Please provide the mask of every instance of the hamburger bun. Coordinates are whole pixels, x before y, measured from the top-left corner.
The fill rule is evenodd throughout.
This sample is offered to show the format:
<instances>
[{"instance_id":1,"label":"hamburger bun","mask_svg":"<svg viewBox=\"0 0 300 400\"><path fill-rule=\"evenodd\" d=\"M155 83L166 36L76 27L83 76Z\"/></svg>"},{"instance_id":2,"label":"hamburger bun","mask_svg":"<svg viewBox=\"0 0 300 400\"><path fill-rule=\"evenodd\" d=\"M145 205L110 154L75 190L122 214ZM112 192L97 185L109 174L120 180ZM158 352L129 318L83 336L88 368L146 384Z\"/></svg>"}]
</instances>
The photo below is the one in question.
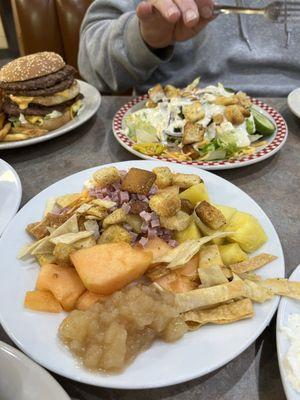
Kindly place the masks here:
<instances>
[{"instance_id":1,"label":"hamburger bun","mask_svg":"<svg viewBox=\"0 0 300 400\"><path fill-rule=\"evenodd\" d=\"M73 99L79 94L79 86L76 80L75 80L71 86L63 91L49 96L23 97L23 102L26 98L30 99L30 103L35 104L37 104L45 106L53 106L61 104ZM18 99L22 99L22 97L14 96L15 95L11 95L9 96L12 102L18 103Z\"/></svg>"},{"instance_id":2,"label":"hamburger bun","mask_svg":"<svg viewBox=\"0 0 300 400\"><path fill-rule=\"evenodd\" d=\"M72 120L72 116L69 108L65 110L65 112L60 116L55 118L47 119L43 119L43 124L34 124L27 122L29 123L22 125L26 128L33 128L44 129L48 131L51 131L57 129Z\"/></svg>"},{"instance_id":3,"label":"hamburger bun","mask_svg":"<svg viewBox=\"0 0 300 400\"><path fill-rule=\"evenodd\" d=\"M65 63L61 56L53 52L40 52L30 55L21 57L14 60L10 62L4 66L0 69L0 81L7 82L15 82L24 81L36 78L45 76L49 74L54 73L60 70L65 67Z\"/></svg>"}]
</instances>

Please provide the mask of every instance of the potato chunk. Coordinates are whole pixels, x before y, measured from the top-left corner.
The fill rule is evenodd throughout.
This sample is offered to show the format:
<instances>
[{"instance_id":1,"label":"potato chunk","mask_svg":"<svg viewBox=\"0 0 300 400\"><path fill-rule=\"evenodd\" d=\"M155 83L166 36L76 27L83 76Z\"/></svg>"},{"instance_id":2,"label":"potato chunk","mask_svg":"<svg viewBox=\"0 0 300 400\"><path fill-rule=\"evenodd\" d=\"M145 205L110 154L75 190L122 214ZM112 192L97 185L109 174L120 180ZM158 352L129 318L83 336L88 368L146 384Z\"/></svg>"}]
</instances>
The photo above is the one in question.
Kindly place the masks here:
<instances>
[{"instance_id":1,"label":"potato chunk","mask_svg":"<svg viewBox=\"0 0 300 400\"><path fill-rule=\"evenodd\" d=\"M141 277L146 271L152 261L152 252L136 248L132 248L128 243L113 243L97 245L88 249L83 249L71 254L71 259L76 269L86 288L92 292L107 295L112 293L125 286L129 283Z\"/></svg>"},{"instance_id":2,"label":"potato chunk","mask_svg":"<svg viewBox=\"0 0 300 400\"><path fill-rule=\"evenodd\" d=\"M37 311L42 311L47 312L58 313L62 311L62 308L60 304L50 291L34 290L36 291L29 291L27 292L25 297L24 306L29 309Z\"/></svg>"},{"instance_id":3,"label":"potato chunk","mask_svg":"<svg viewBox=\"0 0 300 400\"><path fill-rule=\"evenodd\" d=\"M36 283L36 287L38 290L49 291L53 294L55 298L59 301L63 308L67 311L73 310L76 302L79 297L85 290L85 288L76 271L73 267L64 267L54 264L47 264L42 266Z\"/></svg>"},{"instance_id":4,"label":"potato chunk","mask_svg":"<svg viewBox=\"0 0 300 400\"><path fill-rule=\"evenodd\" d=\"M144 195L148 195L150 190L156 179L156 175L152 172L136 168L131 168L126 175L123 180L122 185L122 190L127 191L130 193L135 193Z\"/></svg>"},{"instance_id":5,"label":"potato chunk","mask_svg":"<svg viewBox=\"0 0 300 400\"><path fill-rule=\"evenodd\" d=\"M200 125L187 121L184 127L182 143L185 145L200 142L202 142L204 138L204 130Z\"/></svg>"},{"instance_id":6,"label":"potato chunk","mask_svg":"<svg viewBox=\"0 0 300 400\"><path fill-rule=\"evenodd\" d=\"M180 210L181 206L181 201L179 195L175 195L171 193L166 192L162 192L150 198L149 205L151 209L151 210L155 211L160 217L171 217L173 216Z\"/></svg>"},{"instance_id":7,"label":"potato chunk","mask_svg":"<svg viewBox=\"0 0 300 400\"><path fill-rule=\"evenodd\" d=\"M172 185L172 174L171 170L167 167L157 167L152 170L156 177L155 183L160 189L165 188Z\"/></svg>"},{"instance_id":8,"label":"potato chunk","mask_svg":"<svg viewBox=\"0 0 300 400\"><path fill-rule=\"evenodd\" d=\"M97 187L105 187L112 184L117 182L120 181L120 174L117 168L115 167L108 167L96 171L93 175L93 178L97 185Z\"/></svg>"},{"instance_id":9,"label":"potato chunk","mask_svg":"<svg viewBox=\"0 0 300 400\"><path fill-rule=\"evenodd\" d=\"M198 205L195 210L196 213L203 223L207 225L210 228L216 230L220 229L220 228L226 224L226 219L220 210L212 205L206 201L201 201Z\"/></svg>"}]
</instances>

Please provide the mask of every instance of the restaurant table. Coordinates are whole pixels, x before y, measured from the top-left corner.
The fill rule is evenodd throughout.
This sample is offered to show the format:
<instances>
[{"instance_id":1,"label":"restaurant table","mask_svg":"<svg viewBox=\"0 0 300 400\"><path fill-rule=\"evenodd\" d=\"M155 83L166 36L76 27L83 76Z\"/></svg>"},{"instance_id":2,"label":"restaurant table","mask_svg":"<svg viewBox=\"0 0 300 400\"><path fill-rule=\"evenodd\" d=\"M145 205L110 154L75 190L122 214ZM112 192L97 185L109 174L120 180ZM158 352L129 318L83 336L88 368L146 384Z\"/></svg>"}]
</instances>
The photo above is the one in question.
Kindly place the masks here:
<instances>
[{"instance_id":1,"label":"restaurant table","mask_svg":"<svg viewBox=\"0 0 300 400\"><path fill-rule=\"evenodd\" d=\"M55 375L56 378L70 396L82 400L110 399L135 400L158 400L163 399L186 400L271 400L280 400L285 398L278 367L276 348L276 321L275 316L263 333L247 350L223 367L203 377L186 383L159 389L130 391L99 388L86 385ZM58 180L84 169L113 162L138 159L119 145L112 134L111 121L116 111L131 98L109 96L103 98L98 114L81 127L58 138L36 145L8 151L0 151L0 157L10 163L17 171L22 182L23 189L22 206L42 190ZM214 172L218 175L230 181L246 192L262 207L273 223L281 240L285 256L287 277L300 262L300 244L299 240L300 222L300 120L293 116L289 110L285 99L262 99L273 106L284 116L289 128L289 135L285 145L275 156L251 166L235 169ZM0 328L0 340L13 344L1 327ZM164 360L157 360L158 368Z\"/></svg>"}]
</instances>

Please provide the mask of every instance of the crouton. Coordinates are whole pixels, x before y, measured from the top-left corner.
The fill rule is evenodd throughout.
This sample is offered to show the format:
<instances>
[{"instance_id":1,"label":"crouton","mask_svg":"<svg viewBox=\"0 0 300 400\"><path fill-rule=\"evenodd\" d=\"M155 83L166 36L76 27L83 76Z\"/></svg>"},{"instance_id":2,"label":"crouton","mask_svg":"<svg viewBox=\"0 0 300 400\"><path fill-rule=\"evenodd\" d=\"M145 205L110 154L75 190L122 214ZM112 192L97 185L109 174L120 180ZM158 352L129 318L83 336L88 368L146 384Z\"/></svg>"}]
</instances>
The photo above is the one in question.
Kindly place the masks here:
<instances>
[{"instance_id":1,"label":"crouton","mask_svg":"<svg viewBox=\"0 0 300 400\"><path fill-rule=\"evenodd\" d=\"M187 144L182 147L182 149L183 153L189 155L189 157L193 160L195 160L199 158L199 152L194 148L192 144Z\"/></svg>"},{"instance_id":2,"label":"crouton","mask_svg":"<svg viewBox=\"0 0 300 400\"><path fill-rule=\"evenodd\" d=\"M221 124L224 120L224 119L223 115L219 113L220 114L217 114L213 115L212 119L215 124Z\"/></svg>"},{"instance_id":3,"label":"crouton","mask_svg":"<svg viewBox=\"0 0 300 400\"><path fill-rule=\"evenodd\" d=\"M200 119L204 118L205 114L205 111L204 111L200 102L201 101L196 101L191 104L190 104L183 106L183 113L186 120L194 123L195 122L199 121Z\"/></svg>"},{"instance_id":4,"label":"crouton","mask_svg":"<svg viewBox=\"0 0 300 400\"><path fill-rule=\"evenodd\" d=\"M188 122L185 123L183 134L182 143L185 145L203 141L204 137L204 129L199 125L188 121Z\"/></svg>"},{"instance_id":5,"label":"crouton","mask_svg":"<svg viewBox=\"0 0 300 400\"><path fill-rule=\"evenodd\" d=\"M227 106L224 112L226 119L234 125L239 125L243 123L245 118L239 106L235 105L229 105L231 106Z\"/></svg>"},{"instance_id":6,"label":"crouton","mask_svg":"<svg viewBox=\"0 0 300 400\"><path fill-rule=\"evenodd\" d=\"M226 224L226 219L220 210L204 200L199 203L195 209L195 211L198 216L202 222L210 228L214 230L218 230L219 229Z\"/></svg>"},{"instance_id":7,"label":"crouton","mask_svg":"<svg viewBox=\"0 0 300 400\"><path fill-rule=\"evenodd\" d=\"M97 242L98 244L111 243L117 243L122 242L131 243L131 236L127 230L121 226L119 225L112 225L110 226L104 230Z\"/></svg>"},{"instance_id":8,"label":"crouton","mask_svg":"<svg viewBox=\"0 0 300 400\"><path fill-rule=\"evenodd\" d=\"M110 225L112 225L124 223L126 222L126 215L125 211L121 208L118 209L114 211L110 214L103 220L103 224L102 225L104 229Z\"/></svg>"},{"instance_id":9,"label":"crouton","mask_svg":"<svg viewBox=\"0 0 300 400\"><path fill-rule=\"evenodd\" d=\"M120 181L120 174L117 168L115 167L108 167L96 171L93 175L93 178L96 184L96 186L102 188L117 182Z\"/></svg>"},{"instance_id":10,"label":"crouton","mask_svg":"<svg viewBox=\"0 0 300 400\"><path fill-rule=\"evenodd\" d=\"M156 103L161 100L165 97L165 94L162 86L160 85L162 84L158 84L148 90L149 99L155 103Z\"/></svg>"},{"instance_id":11,"label":"crouton","mask_svg":"<svg viewBox=\"0 0 300 400\"><path fill-rule=\"evenodd\" d=\"M203 181L198 175L190 174L175 173L174 175L173 173L173 180L172 178L173 185L177 186L182 189L186 189L192 186L197 185L203 182Z\"/></svg>"},{"instance_id":12,"label":"crouton","mask_svg":"<svg viewBox=\"0 0 300 400\"><path fill-rule=\"evenodd\" d=\"M194 209L194 207L192 203L187 199L181 199L181 210L190 215L193 213Z\"/></svg>"},{"instance_id":13,"label":"crouton","mask_svg":"<svg viewBox=\"0 0 300 400\"><path fill-rule=\"evenodd\" d=\"M46 217L42 221L29 224L26 228L26 231L36 239L39 240L50 234L47 228L48 224Z\"/></svg>"},{"instance_id":14,"label":"crouton","mask_svg":"<svg viewBox=\"0 0 300 400\"><path fill-rule=\"evenodd\" d=\"M152 170L152 171L156 176L155 184L159 187L157 188L164 188L169 186L172 185L172 174L171 170L167 167L157 167Z\"/></svg>"},{"instance_id":15,"label":"crouton","mask_svg":"<svg viewBox=\"0 0 300 400\"><path fill-rule=\"evenodd\" d=\"M138 200L132 200L129 202L130 208L130 214L137 215L138 215L143 211L150 211L148 203L144 201Z\"/></svg>"},{"instance_id":16,"label":"crouton","mask_svg":"<svg viewBox=\"0 0 300 400\"><path fill-rule=\"evenodd\" d=\"M191 220L191 216L184 212L180 210L174 216L168 217L160 217L160 222L162 227L172 230L181 231L187 228Z\"/></svg>"},{"instance_id":17,"label":"crouton","mask_svg":"<svg viewBox=\"0 0 300 400\"><path fill-rule=\"evenodd\" d=\"M238 103L243 107L249 108L252 105L251 100L244 92L239 92L234 96L238 99Z\"/></svg>"},{"instance_id":18,"label":"crouton","mask_svg":"<svg viewBox=\"0 0 300 400\"><path fill-rule=\"evenodd\" d=\"M180 96L180 89L175 87L172 85L166 85L164 88L164 90L166 97L171 98Z\"/></svg>"},{"instance_id":19,"label":"crouton","mask_svg":"<svg viewBox=\"0 0 300 400\"><path fill-rule=\"evenodd\" d=\"M165 217L169 217L173 216L180 210L181 206L181 201L179 195L175 195L172 193L164 192L159 194L155 195L150 199L149 204L150 208L160 216Z\"/></svg>"},{"instance_id":20,"label":"crouton","mask_svg":"<svg viewBox=\"0 0 300 400\"><path fill-rule=\"evenodd\" d=\"M239 102L235 95L231 96L219 96L215 99L214 103L218 105L228 106L232 105L236 105Z\"/></svg>"},{"instance_id":21,"label":"crouton","mask_svg":"<svg viewBox=\"0 0 300 400\"><path fill-rule=\"evenodd\" d=\"M147 101L145 106L147 107L145 108L156 108L157 104L158 103L156 103L151 100L149 100Z\"/></svg>"},{"instance_id":22,"label":"crouton","mask_svg":"<svg viewBox=\"0 0 300 400\"><path fill-rule=\"evenodd\" d=\"M126 175L123 180L122 185L122 190L127 191L130 193L134 193L141 194L147 196L156 179L156 175L152 172L140 169L135 168L131 168Z\"/></svg>"}]
</instances>

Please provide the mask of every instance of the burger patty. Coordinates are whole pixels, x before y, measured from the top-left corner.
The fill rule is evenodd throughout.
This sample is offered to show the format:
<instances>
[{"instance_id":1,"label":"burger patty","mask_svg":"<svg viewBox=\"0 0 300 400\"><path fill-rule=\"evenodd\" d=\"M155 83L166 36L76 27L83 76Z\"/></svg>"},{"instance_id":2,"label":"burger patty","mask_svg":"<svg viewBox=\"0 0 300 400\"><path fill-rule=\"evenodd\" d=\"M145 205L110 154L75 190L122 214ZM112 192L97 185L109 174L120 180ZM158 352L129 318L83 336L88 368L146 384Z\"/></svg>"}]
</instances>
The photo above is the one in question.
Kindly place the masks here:
<instances>
[{"instance_id":1,"label":"burger patty","mask_svg":"<svg viewBox=\"0 0 300 400\"><path fill-rule=\"evenodd\" d=\"M53 86L42 89L28 90L24 90L20 91L16 90L7 91L7 94L10 94L18 96L26 96L31 97L44 96L48 96L65 90L72 86L72 85L74 81L74 77L75 76L71 75L64 80L60 82L59 82Z\"/></svg>"},{"instance_id":2,"label":"burger patty","mask_svg":"<svg viewBox=\"0 0 300 400\"><path fill-rule=\"evenodd\" d=\"M45 76L25 81L11 82L6 82L0 81L0 88L5 90L5 92L14 93L12 92L18 93L22 92L26 92L26 96L29 91L40 89L44 89L49 88L55 85L72 77L74 79L76 74L76 70L72 66L66 65L65 67L58 71L54 73L49 74Z\"/></svg>"},{"instance_id":3,"label":"burger patty","mask_svg":"<svg viewBox=\"0 0 300 400\"><path fill-rule=\"evenodd\" d=\"M44 116L54 111L63 112L65 111L65 109L73 104L78 100L84 97L80 92L75 98L55 106L44 106L36 104L30 104L25 110L21 110L16 103L11 102L9 98L5 98L3 105L3 111L7 114L11 116L18 116L22 113L24 115Z\"/></svg>"}]
</instances>

